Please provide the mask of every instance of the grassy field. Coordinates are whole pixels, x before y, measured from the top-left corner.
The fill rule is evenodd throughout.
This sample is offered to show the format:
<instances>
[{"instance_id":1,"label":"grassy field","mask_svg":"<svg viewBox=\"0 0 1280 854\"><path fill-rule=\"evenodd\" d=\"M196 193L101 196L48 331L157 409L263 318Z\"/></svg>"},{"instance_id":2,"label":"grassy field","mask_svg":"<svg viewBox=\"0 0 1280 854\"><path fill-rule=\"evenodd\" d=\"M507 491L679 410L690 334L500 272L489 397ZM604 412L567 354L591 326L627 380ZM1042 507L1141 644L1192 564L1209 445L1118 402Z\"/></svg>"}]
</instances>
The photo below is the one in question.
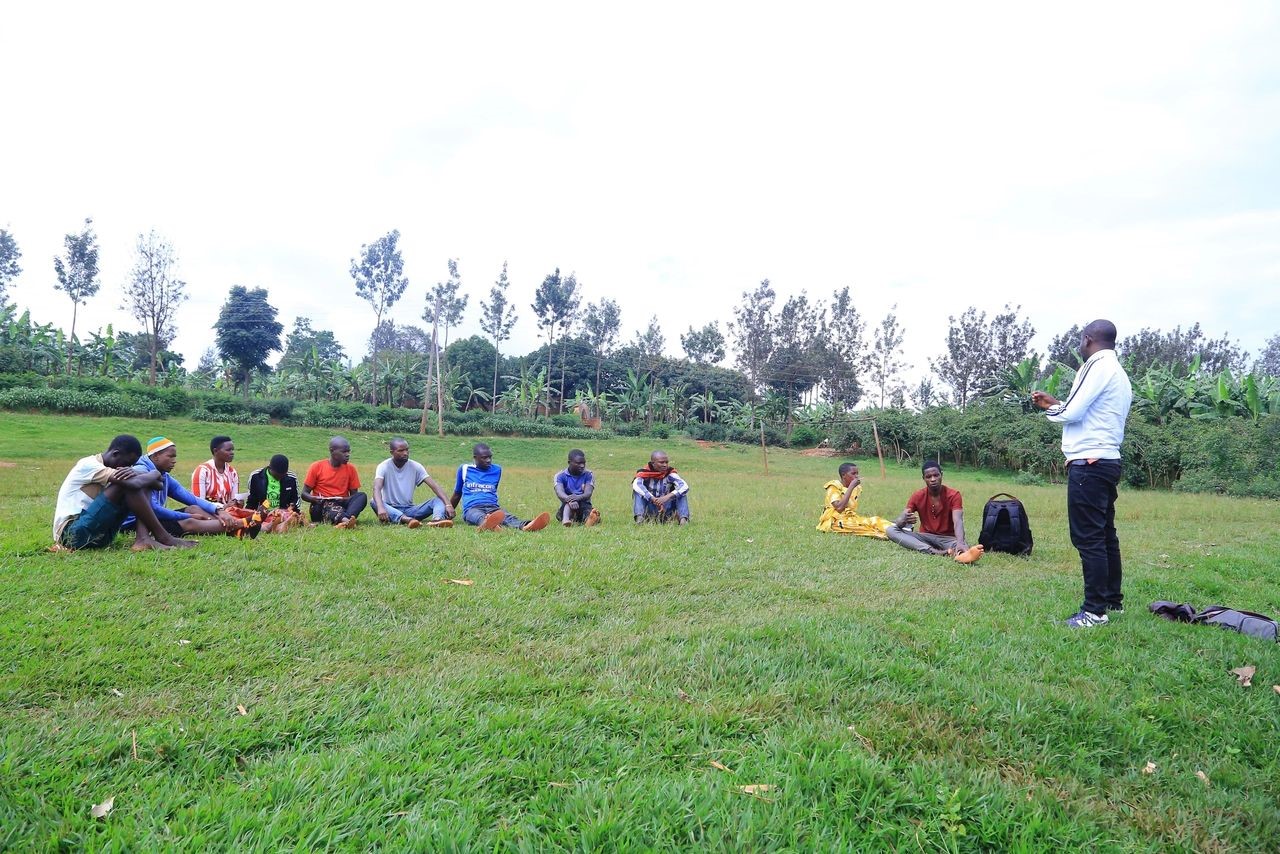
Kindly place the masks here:
<instances>
[{"instance_id":1,"label":"grassy field","mask_svg":"<svg viewBox=\"0 0 1280 854\"><path fill-rule=\"evenodd\" d=\"M992 473L948 469L945 482L964 491L973 536L986 497L1009 488L1026 502L1038 542L1033 559L989 556L971 569L874 541L815 533L823 485L837 461L772 451L765 478L758 449L664 445L692 486L694 524L683 529L629 523L629 478L651 446L627 439L586 444L604 526L533 534L396 528L320 529L250 542L208 538L187 552L133 554L121 543L108 552L47 555L54 495L70 464L119 432L164 433L178 442L180 479L205 457L211 425L4 415L0 418L0 849L299 848L454 850L722 850L983 849L1276 850L1280 821L1280 647L1219 630L1166 623L1145 613L1152 599L1228 604L1280 615L1280 510L1275 503L1153 492L1123 492L1119 506L1129 611L1107 628L1074 633L1059 625L1080 603L1079 563L1067 540L1063 486L1019 487ZM523 516L552 508L550 482L571 443L497 438L491 445L505 472L502 503ZM231 426L242 476L282 451L299 471L326 454L323 430ZM891 468L886 481L865 461L863 511L894 515L920 480L916 468ZM414 455L448 487L472 440L410 437ZM369 487L387 437L352 433L353 457ZM1230 668L1255 665L1253 687L1240 687ZM89 810L110 797L115 809L99 820Z\"/></svg>"}]
</instances>

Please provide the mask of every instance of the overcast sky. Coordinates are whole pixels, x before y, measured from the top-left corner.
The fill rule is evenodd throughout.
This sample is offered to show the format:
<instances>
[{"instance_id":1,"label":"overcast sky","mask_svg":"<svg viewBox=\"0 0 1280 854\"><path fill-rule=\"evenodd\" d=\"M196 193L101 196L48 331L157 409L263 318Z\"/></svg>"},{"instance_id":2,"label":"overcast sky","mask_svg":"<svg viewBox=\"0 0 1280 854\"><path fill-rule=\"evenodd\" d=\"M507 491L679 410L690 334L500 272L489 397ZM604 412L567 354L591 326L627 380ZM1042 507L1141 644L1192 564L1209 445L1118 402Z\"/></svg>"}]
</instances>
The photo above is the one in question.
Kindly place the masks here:
<instances>
[{"instance_id":1,"label":"overcast sky","mask_svg":"<svg viewBox=\"0 0 1280 854\"><path fill-rule=\"evenodd\" d=\"M576 272L587 300L618 299L627 339L657 314L673 356L687 327L728 318L741 293L768 277L782 298L804 290L817 298L848 284L869 326L896 303L917 377L943 348L948 314L1020 303L1038 331L1039 349L1065 328L1103 315L1125 332L1195 323L1256 353L1280 327L1280 9L1274 3L925 4L289 3L10 3L0 26L0 222L19 242L24 270L9 297L38 320L70 325L70 301L51 287L63 237L92 215L101 243L102 290L80 314L77 330L141 328L118 308L137 233L154 228L174 243L192 299L179 310L176 348L194 368L230 285L265 287L287 330L299 314L335 331L351 356L364 353L374 314L354 293L348 267L361 246L398 227L410 284L395 319L419 324L428 286L447 277L446 259L457 256L470 305L461 335L478 333L478 306L507 258L520 317L507 353L538 346L530 304L535 287L554 267Z\"/></svg>"}]
</instances>

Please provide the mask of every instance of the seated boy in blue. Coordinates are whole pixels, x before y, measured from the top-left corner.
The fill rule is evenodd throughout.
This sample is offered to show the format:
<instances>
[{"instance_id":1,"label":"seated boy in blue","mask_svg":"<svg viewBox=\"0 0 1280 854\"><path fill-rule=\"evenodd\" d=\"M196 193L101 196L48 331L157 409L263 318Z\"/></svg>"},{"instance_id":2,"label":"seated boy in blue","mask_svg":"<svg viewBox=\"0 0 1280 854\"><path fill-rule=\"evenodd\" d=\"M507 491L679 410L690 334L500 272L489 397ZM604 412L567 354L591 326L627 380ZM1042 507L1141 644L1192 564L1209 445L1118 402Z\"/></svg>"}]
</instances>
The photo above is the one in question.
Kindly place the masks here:
<instances>
[{"instance_id":1,"label":"seated boy in blue","mask_svg":"<svg viewBox=\"0 0 1280 854\"><path fill-rule=\"evenodd\" d=\"M594 477L592 472L586 468L585 453L579 449L573 449L568 454L566 468L557 474L553 480L553 489L557 497L561 502L557 517L566 528L577 522L582 523L588 526L594 526L600 522L600 512L592 506L591 497L594 490Z\"/></svg>"},{"instance_id":2,"label":"seated boy in blue","mask_svg":"<svg viewBox=\"0 0 1280 854\"><path fill-rule=\"evenodd\" d=\"M202 534L235 533L236 529L249 528L250 537L257 533L252 520L234 517L218 505L197 497L187 490L170 474L177 464L176 444L164 437L155 437L147 443L146 453L133 468L141 472L159 472L162 479L160 488L149 491L148 496L154 513L161 526L170 534L181 537L184 533ZM137 518L132 514L125 518L120 527L123 532L136 529ZM171 510L166 503L171 497L181 503L183 510Z\"/></svg>"},{"instance_id":3,"label":"seated boy in blue","mask_svg":"<svg viewBox=\"0 0 1280 854\"><path fill-rule=\"evenodd\" d=\"M457 508L461 500L464 522L489 532L503 526L526 531L537 531L545 528L551 516L545 511L531 521L525 522L501 509L498 503L498 488L501 477L501 468L492 462L492 451L486 443L478 443L473 448L474 464L463 464L458 468L455 486L450 502L453 507Z\"/></svg>"}]
</instances>

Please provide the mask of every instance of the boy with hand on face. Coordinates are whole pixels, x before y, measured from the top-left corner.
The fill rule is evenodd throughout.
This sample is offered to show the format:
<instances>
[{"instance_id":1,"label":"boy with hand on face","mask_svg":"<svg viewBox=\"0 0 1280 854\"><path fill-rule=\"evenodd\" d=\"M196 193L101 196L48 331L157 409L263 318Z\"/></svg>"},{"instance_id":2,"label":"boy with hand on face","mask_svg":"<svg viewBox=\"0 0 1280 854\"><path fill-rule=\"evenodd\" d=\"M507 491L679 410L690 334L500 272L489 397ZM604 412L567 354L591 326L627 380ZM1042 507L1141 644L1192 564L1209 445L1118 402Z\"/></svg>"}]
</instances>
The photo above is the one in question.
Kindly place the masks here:
<instances>
[{"instance_id":1,"label":"boy with hand on face","mask_svg":"<svg viewBox=\"0 0 1280 854\"><path fill-rule=\"evenodd\" d=\"M592 506L591 499L594 489L594 477L592 472L586 468L585 453L579 449L573 449L568 454L566 467L553 478L553 489L561 504L557 517L565 527L569 527L575 522L579 522L589 527L600 523L600 512Z\"/></svg>"}]
</instances>

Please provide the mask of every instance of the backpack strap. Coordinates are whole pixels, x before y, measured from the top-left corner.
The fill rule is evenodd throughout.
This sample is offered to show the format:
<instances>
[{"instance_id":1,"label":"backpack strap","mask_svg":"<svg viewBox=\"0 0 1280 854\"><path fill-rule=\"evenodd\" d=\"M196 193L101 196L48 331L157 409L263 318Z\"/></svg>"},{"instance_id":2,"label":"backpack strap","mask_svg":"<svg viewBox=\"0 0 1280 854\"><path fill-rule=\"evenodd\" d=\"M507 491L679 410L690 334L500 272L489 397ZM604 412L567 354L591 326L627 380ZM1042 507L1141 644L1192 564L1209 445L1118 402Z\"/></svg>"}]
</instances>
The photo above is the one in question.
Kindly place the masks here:
<instances>
[{"instance_id":1,"label":"backpack strap","mask_svg":"<svg viewBox=\"0 0 1280 854\"><path fill-rule=\"evenodd\" d=\"M998 520L1000 508L995 508L985 507L982 527L979 536L979 543L990 543Z\"/></svg>"},{"instance_id":2,"label":"backpack strap","mask_svg":"<svg viewBox=\"0 0 1280 854\"><path fill-rule=\"evenodd\" d=\"M1015 496L1006 492L1000 492L992 496L988 501L993 501L1002 496L1006 498L1010 499L1014 501L1021 501Z\"/></svg>"}]
</instances>

